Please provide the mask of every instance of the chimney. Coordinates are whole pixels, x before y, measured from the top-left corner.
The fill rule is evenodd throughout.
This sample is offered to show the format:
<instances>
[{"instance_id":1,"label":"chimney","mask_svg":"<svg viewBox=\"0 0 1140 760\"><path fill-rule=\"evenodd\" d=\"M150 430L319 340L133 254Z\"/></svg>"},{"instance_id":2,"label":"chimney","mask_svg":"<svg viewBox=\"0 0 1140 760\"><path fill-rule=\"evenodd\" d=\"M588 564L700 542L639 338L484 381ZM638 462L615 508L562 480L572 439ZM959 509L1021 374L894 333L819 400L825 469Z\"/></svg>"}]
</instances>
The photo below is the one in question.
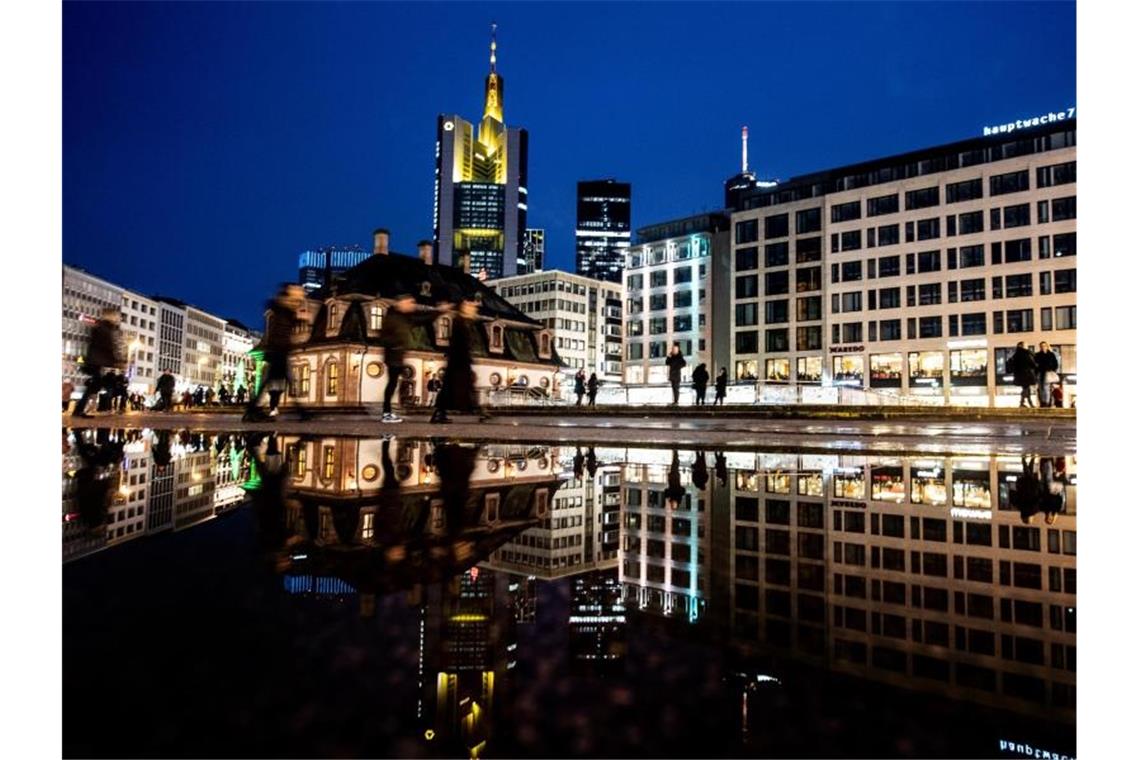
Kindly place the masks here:
<instances>
[{"instance_id":1,"label":"chimney","mask_svg":"<svg viewBox=\"0 0 1140 760\"><path fill-rule=\"evenodd\" d=\"M373 231L374 248L373 249L373 255L388 255L389 251L389 231L383 228L379 228Z\"/></svg>"},{"instance_id":2,"label":"chimney","mask_svg":"<svg viewBox=\"0 0 1140 760\"><path fill-rule=\"evenodd\" d=\"M421 261L430 266L433 262L433 245L431 241L421 240L418 244L418 254Z\"/></svg>"}]
</instances>

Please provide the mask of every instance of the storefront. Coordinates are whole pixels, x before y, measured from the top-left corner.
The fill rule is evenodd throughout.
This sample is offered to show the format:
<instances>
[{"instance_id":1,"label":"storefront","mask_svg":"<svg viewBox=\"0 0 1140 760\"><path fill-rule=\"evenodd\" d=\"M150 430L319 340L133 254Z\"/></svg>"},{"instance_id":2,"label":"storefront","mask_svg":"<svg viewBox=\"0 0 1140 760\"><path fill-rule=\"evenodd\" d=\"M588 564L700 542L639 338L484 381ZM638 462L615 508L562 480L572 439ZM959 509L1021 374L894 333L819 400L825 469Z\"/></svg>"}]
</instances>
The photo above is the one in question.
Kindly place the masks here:
<instances>
[{"instance_id":1,"label":"storefront","mask_svg":"<svg viewBox=\"0 0 1140 760\"><path fill-rule=\"evenodd\" d=\"M765 378L767 382L784 383L788 382L790 378L790 359L784 358L776 358L765 360Z\"/></svg>"},{"instance_id":2,"label":"storefront","mask_svg":"<svg viewBox=\"0 0 1140 760\"><path fill-rule=\"evenodd\" d=\"M986 386L987 382L988 360L988 350L984 347L954 349L949 352L950 358L950 381L952 387Z\"/></svg>"},{"instance_id":3,"label":"storefront","mask_svg":"<svg viewBox=\"0 0 1140 760\"><path fill-rule=\"evenodd\" d=\"M857 387L863 387L864 373L864 357L860 355L842 355L832 357L832 382L837 385L847 385Z\"/></svg>"},{"instance_id":4,"label":"storefront","mask_svg":"<svg viewBox=\"0 0 1140 760\"><path fill-rule=\"evenodd\" d=\"M870 359L870 387L875 388L887 387L892 388L902 388L903 362L901 353L890 353L888 354L871 354Z\"/></svg>"},{"instance_id":5,"label":"storefront","mask_svg":"<svg viewBox=\"0 0 1140 760\"><path fill-rule=\"evenodd\" d=\"M906 490L903 470L901 466L876 466L871 469L871 500L876 501L890 502L898 504L906 500Z\"/></svg>"},{"instance_id":6,"label":"storefront","mask_svg":"<svg viewBox=\"0 0 1140 760\"><path fill-rule=\"evenodd\" d=\"M862 467L853 467L849 468L838 468L833 471L833 496L837 498L862 500L866 498L866 488L864 471Z\"/></svg>"},{"instance_id":7,"label":"storefront","mask_svg":"<svg viewBox=\"0 0 1140 760\"><path fill-rule=\"evenodd\" d=\"M970 462L955 463L952 473L952 506L986 510L992 508L990 474L988 462L971 463Z\"/></svg>"},{"instance_id":8,"label":"storefront","mask_svg":"<svg viewBox=\"0 0 1140 760\"><path fill-rule=\"evenodd\" d=\"M908 384L911 391L918 393L934 393L941 394L944 383L945 354L942 350L932 351L908 352Z\"/></svg>"},{"instance_id":9,"label":"storefront","mask_svg":"<svg viewBox=\"0 0 1140 760\"><path fill-rule=\"evenodd\" d=\"M822 376L822 358L818 356L813 356L809 357L800 357L796 359L797 377L797 382L802 383L819 383Z\"/></svg>"},{"instance_id":10,"label":"storefront","mask_svg":"<svg viewBox=\"0 0 1140 760\"><path fill-rule=\"evenodd\" d=\"M924 504L938 506L946 505L947 500L947 491L945 483L945 472L940 463L915 461L911 465L910 502L917 504Z\"/></svg>"},{"instance_id":11,"label":"storefront","mask_svg":"<svg viewBox=\"0 0 1140 760\"><path fill-rule=\"evenodd\" d=\"M767 493L780 494L791 494L791 475L787 473L769 473L766 477L766 489Z\"/></svg>"},{"instance_id":12,"label":"storefront","mask_svg":"<svg viewBox=\"0 0 1140 760\"><path fill-rule=\"evenodd\" d=\"M741 360L736 362L735 373L736 380L758 380L758 360Z\"/></svg>"},{"instance_id":13,"label":"storefront","mask_svg":"<svg viewBox=\"0 0 1140 760\"><path fill-rule=\"evenodd\" d=\"M800 472L797 477L797 492L799 496L823 497L823 478L821 472Z\"/></svg>"}]
</instances>

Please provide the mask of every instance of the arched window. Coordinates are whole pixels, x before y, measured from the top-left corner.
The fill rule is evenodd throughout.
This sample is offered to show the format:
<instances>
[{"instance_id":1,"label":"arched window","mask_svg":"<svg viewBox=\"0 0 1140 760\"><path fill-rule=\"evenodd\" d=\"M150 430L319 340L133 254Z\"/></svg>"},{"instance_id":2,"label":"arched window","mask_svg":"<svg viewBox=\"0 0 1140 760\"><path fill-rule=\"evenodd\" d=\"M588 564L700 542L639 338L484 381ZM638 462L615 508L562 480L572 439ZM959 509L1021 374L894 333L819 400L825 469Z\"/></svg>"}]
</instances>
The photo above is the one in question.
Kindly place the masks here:
<instances>
[{"instance_id":1,"label":"arched window","mask_svg":"<svg viewBox=\"0 0 1140 760\"><path fill-rule=\"evenodd\" d=\"M550 340L550 336L544 333L540 337L540 355L545 357L550 355L551 351Z\"/></svg>"},{"instance_id":2,"label":"arched window","mask_svg":"<svg viewBox=\"0 0 1140 760\"><path fill-rule=\"evenodd\" d=\"M338 395L339 387L339 363L332 361L326 365L326 396L334 396Z\"/></svg>"},{"instance_id":3,"label":"arched window","mask_svg":"<svg viewBox=\"0 0 1140 760\"><path fill-rule=\"evenodd\" d=\"M501 350L503 347L503 327L499 325L493 325L491 333L491 348Z\"/></svg>"},{"instance_id":4,"label":"arched window","mask_svg":"<svg viewBox=\"0 0 1140 760\"><path fill-rule=\"evenodd\" d=\"M438 320L438 337L440 341L449 341L451 334L451 329L452 323L450 317L443 317Z\"/></svg>"},{"instance_id":5,"label":"arched window","mask_svg":"<svg viewBox=\"0 0 1140 760\"><path fill-rule=\"evenodd\" d=\"M378 305L372 305L369 309L369 330L375 332L380 331L382 327L383 311L382 307Z\"/></svg>"}]
</instances>

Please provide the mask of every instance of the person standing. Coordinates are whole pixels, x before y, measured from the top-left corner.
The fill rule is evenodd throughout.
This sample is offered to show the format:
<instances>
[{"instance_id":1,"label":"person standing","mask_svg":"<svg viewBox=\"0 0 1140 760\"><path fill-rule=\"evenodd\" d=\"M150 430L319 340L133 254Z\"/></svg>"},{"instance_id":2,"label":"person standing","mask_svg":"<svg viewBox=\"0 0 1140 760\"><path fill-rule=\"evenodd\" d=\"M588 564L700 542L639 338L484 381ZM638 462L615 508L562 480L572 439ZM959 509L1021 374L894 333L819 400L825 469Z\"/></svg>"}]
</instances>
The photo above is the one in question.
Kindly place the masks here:
<instances>
[{"instance_id":1,"label":"person standing","mask_svg":"<svg viewBox=\"0 0 1140 760\"><path fill-rule=\"evenodd\" d=\"M269 315L266 333L263 342L266 376L260 393L251 394L243 420L254 421L264 417L259 407L260 396L268 389L269 399L269 417L277 417L280 399L286 388L289 376L288 357L292 347L292 339L298 320L297 313L303 302L303 291L300 285L286 284L268 305ZM298 410L303 418L308 416L298 404Z\"/></svg>"},{"instance_id":2,"label":"person standing","mask_svg":"<svg viewBox=\"0 0 1140 760\"><path fill-rule=\"evenodd\" d=\"M707 389L707 385L710 378L709 373L704 363L700 363L694 370L691 377L693 385L697 405L705 405L705 398Z\"/></svg>"},{"instance_id":3,"label":"person standing","mask_svg":"<svg viewBox=\"0 0 1140 760\"><path fill-rule=\"evenodd\" d=\"M436 408L430 421L434 423L445 423L450 422L447 411L470 413L478 411L478 405L474 396L475 392L471 351L472 340L471 334L478 311L476 301L464 300L460 304L457 312L452 320L452 327L447 356L447 365L441 388L436 400Z\"/></svg>"},{"instance_id":4,"label":"person standing","mask_svg":"<svg viewBox=\"0 0 1140 760\"><path fill-rule=\"evenodd\" d=\"M715 394L714 405L723 405L726 397L727 385L727 369L723 366L718 373L715 382Z\"/></svg>"},{"instance_id":5,"label":"person standing","mask_svg":"<svg viewBox=\"0 0 1140 760\"><path fill-rule=\"evenodd\" d=\"M111 391L114 397L114 406L118 414L126 414L129 404L129 381L125 373L119 373L116 377L115 385Z\"/></svg>"},{"instance_id":6,"label":"person standing","mask_svg":"<svg viewBox=\"0 0 1140 760\"><path fill-rule=\"evenodd\" d=\"M435 405L436 399L442 385L437 373L430 373L426 385L427 396L425 406L432 407Z\"/></svg>"},{"instance_id":7,"label":"person standing","mask_svg":"<svg viewBox=\"0 0 1140 760\"><path fill-rule=\"evenodd\" d=\"M235 396L235 402L237 405L241 405L245 403L246 395L246 389L244 385L239 385L236 391Z\"/></svg>"},{"instance_id":8,"label":"person standing","mask_svg":"<svg viewBox=\"0 0 1140 760\"><path fill-rule=\"evenodd\" d=\"M584 370L580 368L575 375L574 382L575 382L574 391L577 397L576 406L581 406L583 398L586 392L586 384L585 386L586 376Z\"/></svg>"},{"instance_id":9,"label":"person standing","mask_svg":"<svg viewBox=\"0 0 1140 760\"><path fill-rule=\"evenodd\" d=\"M125 365L125 361L120 332L121 312L114 308L105 308L102 313L101 318L92 329L82 370L89 378L82 395L71 416L84 418L92 416L86 412L86 406L90 400L98 395L103 386L102 376L105 369L121 368Z\"/></svg>"},{"instance_id":10,"label":"person standing","mask_svg":"<svg viewBox=\"0 0 1140 760\"><path fill-rule=\"evenodd\" d=\"M1040 407L1049 407L1052 403L1051 385L1059 380L1057 374L1059 367L1059 363L1048 342L1042 340L1039 345L1039 351L1035 354L1034 359L1038 382L1038 397Z\"/></svg>"},{"instance_id":11,"label":"person standing","mask_svg":"<svg viewBox=\"0 0 1140 760\"><path fill-rule=\"evenodd\" d=\"M1022 388L1019 407L1033 407L1032 396L1032 387L1037 384L1036 366L1033 355L1026 348L1023 341L1019 341L1012 356L1007 360L1005 370L1007 374L1013 374L1014 382Z\"/></svg>"},{"instance_id":12,"label":"person standing","mask_svg":"<svg viewBox=\"0 0 1140 760\"><path fill-rule=\"evenodd\" d=\"M160 376L157 382L156 387L159 397L159 402L155 407L161 410L167 412L173 411L173 396L175 385L175 377L167 371Z\"/></svg>"},{"instance_id":13,"label":"person standing","mask_svg":"<svg viewBox=\"0 0 1140 760\"><path fill-rule=\"evenodd\" d=\"M385 423L397 423L403 420L392 412L392 398L398 388L405 369L404 356L411 343L411 322L409 316L415 311L416 305L415 299L409 294L400 294L394 301L391 307L384 312L379 341L384 350L384 360L387 377L383 400L383 413L381 421Z\"/></svg>"},{"instance_id":14,"label":"person standing","mask_svg":"<svg viewBox=\"0 0 1140 760\"><path fill-rule=\"evenodd\" d=\"M679 343L674 342L671 347L668 355L666 359L666 363L673 396L672 406L678 406L679 402L681 375L681 370L687 364L681 353Z\"/></svg>"},{"instance_id":15,"label":"person standing","mask_svg":"<svg viewBox=\"0 0 1140 760\"><path fill-rule=\"evenodd\" d=\"M598 390L599 381L594 371L590 375L586 385L587 390L588 402L588 407L594 407Z\"/></svg>"}]
</instances>

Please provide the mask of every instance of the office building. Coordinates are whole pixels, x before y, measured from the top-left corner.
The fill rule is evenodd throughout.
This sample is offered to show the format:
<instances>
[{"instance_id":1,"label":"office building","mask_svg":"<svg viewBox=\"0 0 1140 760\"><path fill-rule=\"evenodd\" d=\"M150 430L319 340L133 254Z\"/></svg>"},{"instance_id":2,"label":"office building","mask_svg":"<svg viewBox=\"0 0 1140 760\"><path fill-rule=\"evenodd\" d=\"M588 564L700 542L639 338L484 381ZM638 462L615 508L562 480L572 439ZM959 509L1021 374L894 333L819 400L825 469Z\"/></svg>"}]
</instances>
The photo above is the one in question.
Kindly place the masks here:
<instances>
[{"instance_id":1,"label":"office building","mask_svg":"<svg viewBox=\"0 0 1140 760\"><path fill-rule=\"evenodd\" d=\"M128 365L126 370L129 381L129 391L147 394L154 392L158 375L157 370L158 303L154 300L129 291L124 291L122 298L122 320L120 326L123 337Z\"/></svg>"},{"instance_id":2,"label":"office building","mask_svg":"<svg viewBox=\"0 0 1140 760\"><path fill-rule=\"evenodd\" d=\"M577 186L576 269L577 274L594 279L620 283L622 269L631 238L631 185L611 179L580 181Z\"/></svg>"},{"instance_id":3,"label":"office building","mask_svg":"<svg viewBox=\"0 0 1140 760\"><path fill-rule=\"evenodd\" d=\"M621 286L555 270L500 279L487 283L491 288L526 315L544 325L554 338L556 350L563 363L561 382L565 393L573 390L573 375L580 369L597 373L599 380L614 382L621 380L622 334Z\"/></svg>"},{"instance_id":4,"label":"office building","mask_svg":"<svg viewBox=\"0 0 1140 760\"><path fill-rule=\"evenodd\" d=\"M492 29L489 72L485 80L484 115L477 126L455 114L440 114L437 119L436 156L433 220L435 263L457 267L471 275L493 278L516 274L522 253L527 211L527 130L506 125L504 119L504 83L496 68L497 46Z\"/></svg>"},{"instance_id":5,"label":"office building","mask_svg":"<svg viewBox=\"0 0 1140 760\"><path fill-rule=\"evenodd\" d=\"M1076 124L1071 111L1041 116L1039 125L985 136L795 178L772 189L757 189L743 199L743 208L732 214L734 267L731 378L740 381L810 387L843 386L959 404L1016 405L1019 392L1004 367L1017 342L1049 341L1057 355L1070 397L1076 381Z\"/></svg>"},{"instance_id":6,"label":"office building","mask_svg":"<svg viewBox=\"0 0 1140 760\"><path fill-rule=\"evenodd\" d=\"M369 252L357 244L346 246L328 246L304 251L300 254L298 280L307 293L330 283L332 279L368 258Z\"/></svg>"},{"instance_id":7,"label":"office building","mask_svg":"<svg viewBox=\"0 0 1140 760\"><path fill-rule=\"evenodd\" d=\"M542 271L544 262L545 246L545 230L540 228L527 228L524 236L523 249L523 255L518 264L518 274L527 274Z\"/></svg>"},{"instance_id":8,"label":"office building","mask_svg":"<svg viewBox=\"0 0 1140 760\"><path fill-rule=\"evenodd\" d=\"M98 322L104 309L122 307L124 289L77 267L64 265L62 283L62 377L78 388L86 384L87 377L81 370L92 327Z\"/></svg>"},{"instance_id":9,"label":"office building","mask_svg":"<svg viewBox=\"0 0 1140 760\"><path fill-rule=\"evenodd\" d=\"M626 335L622 377L627 385L664 384L669 381L665 361L669 348L676 342L687 362L681 376L687 381L695 367L703 363L714 380L720 366L728 365L730 357L731 257L728 218L720 214L702 214L638 229L638 243L627 251L625 270Z\"/></svg>"}]
</instances>

